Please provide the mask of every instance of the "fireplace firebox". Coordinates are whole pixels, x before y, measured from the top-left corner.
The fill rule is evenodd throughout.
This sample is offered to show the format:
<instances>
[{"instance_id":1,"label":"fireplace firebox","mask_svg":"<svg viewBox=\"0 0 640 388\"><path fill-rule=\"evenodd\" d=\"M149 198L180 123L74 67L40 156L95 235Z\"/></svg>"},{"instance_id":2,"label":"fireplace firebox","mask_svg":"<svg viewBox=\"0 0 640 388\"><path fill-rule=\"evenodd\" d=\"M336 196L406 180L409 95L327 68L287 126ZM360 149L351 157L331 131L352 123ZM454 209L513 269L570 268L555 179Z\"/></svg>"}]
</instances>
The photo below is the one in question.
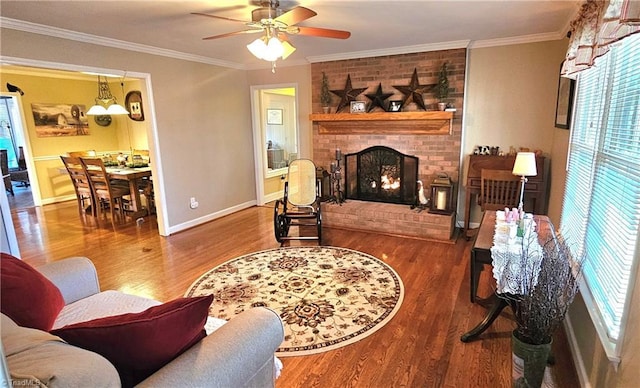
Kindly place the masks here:
<instances>
[{"instance_id":1,"label":"fireplace firebox","mask_svg":"<svg viewBox=\"0 0 640 388\"><path fill-rule=\"evenodd\" d=\"M345 195L347 199L352 199L379 202L405 204L412 205L416 203L418 172L418 157L404 154L394 149L383 146L373 146L356 153L346 154L345 173Z\"/></svg>"}]
</instances>

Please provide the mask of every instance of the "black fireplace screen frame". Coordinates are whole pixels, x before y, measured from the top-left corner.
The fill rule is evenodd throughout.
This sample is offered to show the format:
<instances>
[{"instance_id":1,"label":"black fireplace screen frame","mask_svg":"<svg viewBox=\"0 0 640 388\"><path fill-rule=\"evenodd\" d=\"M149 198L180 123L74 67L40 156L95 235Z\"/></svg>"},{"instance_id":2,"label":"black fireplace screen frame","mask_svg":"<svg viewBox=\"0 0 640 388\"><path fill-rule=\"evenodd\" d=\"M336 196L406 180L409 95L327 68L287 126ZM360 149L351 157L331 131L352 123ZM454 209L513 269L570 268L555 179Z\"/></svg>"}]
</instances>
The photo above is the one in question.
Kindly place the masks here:
<instances>
[{"instance_id":1,"label":"black fireplace screen frame","mask_svg":"<svg viewBox=\"0 0 640 388\"><path fill-rule=\"evenodd\" d=\"M378 202L414 205L416 203L418 172L418 157L404 154L392 148L384 146L373 146L359 152L345 155L345 198L350 199ZM400 178L400 187L396 189L383 189L381 178L385 173L395 179Z\"/></svg>"}]
</instances>

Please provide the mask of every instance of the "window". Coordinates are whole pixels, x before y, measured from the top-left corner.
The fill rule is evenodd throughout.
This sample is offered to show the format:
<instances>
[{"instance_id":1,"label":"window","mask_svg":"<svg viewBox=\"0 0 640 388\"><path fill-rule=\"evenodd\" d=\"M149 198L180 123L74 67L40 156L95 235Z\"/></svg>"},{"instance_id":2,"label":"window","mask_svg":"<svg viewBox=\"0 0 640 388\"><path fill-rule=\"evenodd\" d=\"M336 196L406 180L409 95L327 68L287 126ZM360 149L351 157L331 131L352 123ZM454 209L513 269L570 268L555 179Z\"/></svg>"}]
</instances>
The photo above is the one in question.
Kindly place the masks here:
<instances>
[{"instance_id":1,"label":"window","mask_svg":"<svg viewBox=\"0 0 640 388\"><path fill-rule=\"evenodd\" d=\"M579 73L575 112L570 144L567 177L561 219L560 232L572 246L573 255L585 254L584 281L581 291L609 358L614 361L619 361L620 347L624 333L624 323L629 308L630 290L635 277L635 263L638 259L640 212L640 67L640 34L636 34L621 41L607 54L597 60L594 67Z\"/></svg>"}]
</instances>

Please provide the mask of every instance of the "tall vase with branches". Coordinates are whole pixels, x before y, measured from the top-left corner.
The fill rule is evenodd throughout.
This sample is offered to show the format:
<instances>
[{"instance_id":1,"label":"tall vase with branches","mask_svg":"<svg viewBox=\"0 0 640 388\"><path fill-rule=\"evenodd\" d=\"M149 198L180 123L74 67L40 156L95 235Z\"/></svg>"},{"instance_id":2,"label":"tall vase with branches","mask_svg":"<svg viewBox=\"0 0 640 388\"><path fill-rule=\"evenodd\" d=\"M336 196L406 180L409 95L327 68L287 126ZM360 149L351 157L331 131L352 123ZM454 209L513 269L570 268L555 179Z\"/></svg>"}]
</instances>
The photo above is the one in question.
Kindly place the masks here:
<instances>
[{"instance_id":1,"label":"tall vase with branches","mask_svg":"<svg viewBox=\"0 0 640 388\"><path fill-rule=\"evenodd\" d=\"M515 356L519 357L522 364L517 367L514 363L514 387L540 387L542 382L553 335L564 319L572 302L579 289L579 280L581 276L584 257L574 257L566 241L561 237L551 233L543 244L539 244L537 234L531 233L522 238L522 253L508 253L504 268L509 268L509 271L504 271L499 281L508 282L510 274L518 273L519 293L498 293L499 297L504 298L511 306L517 326L513 332L512 341ZM520 373L516 373L516 369L523 369ZM541 354L539 349L546 349Z\"/></svg>"}]
</instances>

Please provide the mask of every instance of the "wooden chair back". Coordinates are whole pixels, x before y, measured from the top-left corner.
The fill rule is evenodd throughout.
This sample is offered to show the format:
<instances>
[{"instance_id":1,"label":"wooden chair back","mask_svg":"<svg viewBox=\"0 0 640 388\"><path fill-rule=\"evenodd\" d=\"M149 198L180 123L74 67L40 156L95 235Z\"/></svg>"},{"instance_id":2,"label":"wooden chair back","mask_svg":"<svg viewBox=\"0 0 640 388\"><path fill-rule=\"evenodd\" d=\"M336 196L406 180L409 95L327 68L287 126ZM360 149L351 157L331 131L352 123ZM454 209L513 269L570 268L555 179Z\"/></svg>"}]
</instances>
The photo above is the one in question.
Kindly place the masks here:
<instances>
[{"instance_id":1,"label":"wooden chair back","mask_svg":"<svg viewBox=\"0 0 640 388\"><path fill-rule=\"evenodd\" d=\"M75 151L67 152L68 156L73 157L93 157L97 156L97 154L95 150L87 150L85 151Z\"/></svg>"},{"instance_id":2,"label":"wooden chair back","mask_svg":"<svg viewBox=\"0 0 640 388\"><path fill-rule=\"evenodd\" d=\"M510 208L518 206L519 199L520 177L513 175L510 170L503 170L481 169L481 193L479 199L482 210L500 210L506 207Z\"/></svg>"},{"instance_id":3,"label":"wooden chair back","mask_svg":"<svg viewBox=\"0 0 640 388\"><path fill-rule=\"evenodd\" d=\"M95 202L89 181L79 157L61 156L61 159L66 169L73 184L77 199L80 213L82 215L89 209L91 210L91 214L95 216L96 214Z\"/></svg>"},{"instance_id":4,"label":"wooden chair back","mask_svg":"<svg viewBox=\"0 0 640 388\"><path fill-rule=\"evenodd\" d=\"M5 148L0 151L0 168L4 182L6 192L8 190L13 197L14 193L9 171L8 160L8 152Z\"/></svg>"},{"instance_id":5,"label":"wooden chair back","mask_svg":"<svg viewBox=\"0 0 640 388\"><path fill-rule=\"evenodd\" d=\"M124 218L124 212L126 203L124 196L131 194L129 187L112 184L109 175L106 170L103 160L100 158L79 158L90 183L93 195L99 208L103 213L109 210L111 214L111 219L113 227L115 228L115 210L117 209L121 218Z\"/></svg>"}]
</instances>

